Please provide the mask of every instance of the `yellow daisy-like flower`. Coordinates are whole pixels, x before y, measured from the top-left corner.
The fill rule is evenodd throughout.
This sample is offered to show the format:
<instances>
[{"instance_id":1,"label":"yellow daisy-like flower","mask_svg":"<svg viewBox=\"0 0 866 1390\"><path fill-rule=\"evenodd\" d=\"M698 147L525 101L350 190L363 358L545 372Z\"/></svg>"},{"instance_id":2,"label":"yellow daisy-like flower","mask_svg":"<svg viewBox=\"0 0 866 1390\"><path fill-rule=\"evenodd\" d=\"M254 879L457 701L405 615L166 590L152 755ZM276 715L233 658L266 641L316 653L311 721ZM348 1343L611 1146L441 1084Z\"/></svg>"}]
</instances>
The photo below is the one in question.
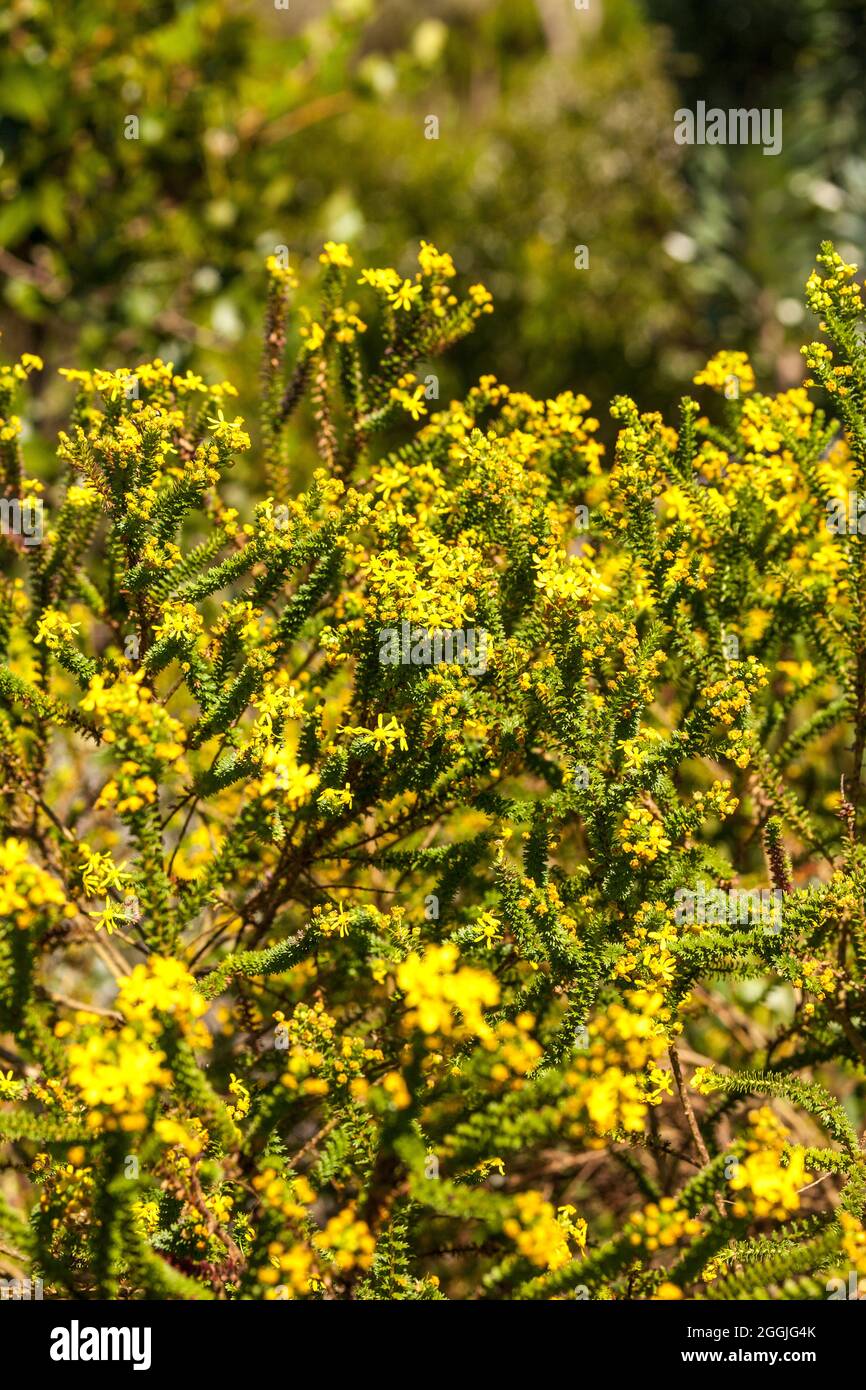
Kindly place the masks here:
<instances>
[{"instance_id":1,"label":"yellow daisy-like flower","mask_svg":"<svg viewBox=\"0 0 866 1390\"><path fill-rule=\"evenodd\" d=\"M422 294L422 287L405 278L401 286L393 291L389 296L389 301L396 309L407 311L411 308L413 304Z\"/></svg>"}]
</instances>

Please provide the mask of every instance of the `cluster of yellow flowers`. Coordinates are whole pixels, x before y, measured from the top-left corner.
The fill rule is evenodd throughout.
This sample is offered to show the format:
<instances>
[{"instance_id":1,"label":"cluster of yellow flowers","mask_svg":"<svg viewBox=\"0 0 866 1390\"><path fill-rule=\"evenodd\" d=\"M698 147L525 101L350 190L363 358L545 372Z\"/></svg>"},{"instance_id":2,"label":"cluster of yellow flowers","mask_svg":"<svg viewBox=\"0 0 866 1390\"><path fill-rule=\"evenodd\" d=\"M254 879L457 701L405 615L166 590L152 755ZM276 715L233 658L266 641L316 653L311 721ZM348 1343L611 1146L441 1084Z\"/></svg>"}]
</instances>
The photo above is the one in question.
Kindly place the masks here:
<instances>
[{"instance_id":1,"label":"cluster of yellow flowers","mask_svg":"<svg viewBox=\"0 0 866 1390\"><path fill-rule=\"evenodd\" d=\"M342 1091L345 1087L353 1099L360 1102L366 1097L368 1085L363 1072L384 1060L381 1049L368 1047L362 1038L339 1034L336 1021L319 1001L312 1008L302 1003L297 1004L291 1018L287 1019L282 1011L275 1012L275 1045L278 1051L286 1053L286 1068L281 1078L282 1083L288 1090L314 1096L327 1095L333 1086Z\"/></svg>"},{"instance_id":2,"label":"cluster of yellow flowers","mask_svg":"<svg viewBox=\"0 0 866 1390\"><path fill-rule=\"evenodd\" d=\"M100 723L103 742L123 744L127 742L169 764L179 758L183 751L184 731L182 725L155 700L152 690L144 683L144 671L140 669L119 674L113 681L101 675L94 675L81 702L82 710L95 713Z\"/></svg>"},{"instance_id":3,"label":"cluster of yellow flowers","mask_svg":"<svg viewBox=\"0 0 866 1390\"><path fill-rule=\"evenodd\" d=\"M573 1241L577 1250L582 1251L586 1244L586 1223L581 1219L574 1220L576 1210L570 1206L560 1208L558 1212L539 1192L530 1189L514 1196L515 1215L505 1219L502 1229L514 1242L520 1254L540 1268L557 1269L574 1257L569 1241Z\"/></svg>"},{"instance_id":4,"label":"cluster of yellow flowers","mask_svg":"<svg viewBox=\"0 0 866 1390\"><path fill-rule=\"evenodd\" d=\"M94 1131L119 1127L124 1130L135 1131L144 1129L147 1123L145 1109L159 1088L170 1084L172 1073L164 1066L165 1054L143 1038L132 1027L125 1027L116 1034L94 1033L84 1042L71 1044L68 1052L70 1081L79 1091L83 1101L89 1109L88 1123Z\"/></svg>"},{"instance_id":5,"label":"cluster of yellow flowers","mask_svg":"<svg viewBox=\"0 0 866 1390\"><path fill-rule=\"evenodd\" d=\"M570 1082L575 1088L566 1105L566 1114L579 1117L568 1129L576 1136L587 1133L590 1145L602 1143L600 1137L620 1130L633 1133L642 1131L649 1107L658 1105L671 1088L670 1073L656 1064L668 1049L667 1025L670 1017L659 991L635 990L629 993L625 1004L613 1003L604 1014L592 1020L587 1029L588 1045L572 1057ZM589 1121L588 1131L582 1120L584 1113Z\"/></svg>"},{"instance_id":6,"label":"cluster of yellow flowers","mask_svg":"<svg viewBox=\"0 0 866 1390\"><path fill-rule=\"evenodd\" d=\"M323 1229L317 1229L312 1219L311 1210L316 1201L316 1194L307 1179L299 1175L285 1177L272 1167L267 1167L253 1179L253 1187L262 1206L264 1220L267 1213L278 1212L283 1222L293 1227L297 1237L290 1243L282 1237L269 1241L266 1248L267 1262L256 1271L267 1300L290 1299L315 1292L332 1270L341 1276L371 1268L376 1248L376 1241L367 1223L357 1215L355 1207L349 1204L329 1218Z\"/></svg>"},{"instance_id":7,"label":"cluster of yellow flowers","mask_svg":"<svg viewBox=\"0 0 866 1390\"><path fill-rule=\"evenodd\" d=\"M739 799L731 794L731 782L729 778L719 781L715 781L707 791L696 790L693 796L693 802L700 813L701 817L713 815L723 819L733 815L739 804Z\"/></svg>"},{"instance_id":8,"label":"cluster of yellow flowers","mask_svg":"<svg viewBox=\"0 0 866 1390\"><path fill-rule=\"evenodd\" d=\"M702 1222L693 1217L686 1211L679 1208L675 1199L671 1197L665 1197L656 1202L650 1203L641 1211L636 1213L629 1218L627 1229L629 1242L634 1247L640 1247L651 1253L658 1250L675 1246L684 1239L693 1240L703 1232Z\"/></svg>"},{"instance_id":9,"label":"cluster of yellow flowers","mask_svg":"<svg viewBox=\"0 0 866 1390\"><path fill-rule=\"evenodd\" d=\"M9 917L22 929L32 926L39 918L47 914L54 915L51 909L60 909L60 916L75 917L77 909L73 901L68 900L62 884L48 872L30 859L26 844L14 836L0 842L0 917Z\"/></svg>"},{"instance_id":10,"label":"cluster of yellow flowers","mask_svg":"<svg viewBox=\"0 0 866 1390\"><path fill-rule=\"evenodd\" d=\"M797 1150L787 1152L784 1163L779 1152L767 1149L751 1153L738 1164L729 1181L733 1191L743 1194L733 1205L734 1215L742 1217L755 1216L758 1220L769 1218L784 1220L800 1206L799 1191L810 1181L811 1176L806 1170L803 1154Z\"/></svg>"},{"instance_id":11,"label":"cluster of yellow flowers","mask_svg":"<svg viewBox=\"0 0 866 1390\"><path fill-rule=\"evenodd\" d=\"M41 358L33 354L25 353L15 365L0 364L0 390L11 399L19 382L26 381L32 372L43 370L44 364ZM0 443L11 445L22 433L22 421L16 414L5 415L0 414Z\"/></svg>"},{"instance_id":12,"label":"cluster of yellow flowers","mask_svg":"<svg viewBox=\"0 0 866 1390\"><path fill-rule=\"evenodd\" d=\"M117 1007L129 1021L141 1022L150 1031L156 1031L156 1015L160 1013L169 1015L179 1024L185 1024L201 1018L207 1011L208 1003L195 988L195 981L181 961L151 954L146 961L135 966L129 975L122 978L118 984Z\"/></svg>"},{"instance_id":13,"label":"cluster of yellow flowers","mask_svg":"<svg viewBox=\"0 0 866 1390\"><path fill-rule=\"evenodd\" d=\"M663 823L655 818L650 810L644 807L632 806L627 812L619 832L619 837L624 850L632 856L630 863L633 868L639 868L641 861L652 862L671 848L671 840L665 835Z\"/></svg>"},{"instance_id":14,"label":"cluster of yellow flowers","mask_svg":"<svg viewBox=\"0 0 866 1390\"><path fill-rule=\"evenodd\" d=\"M371 1267L376 1246L375 1240L366 1222L357 1217L354 1209L350 1206L332 1217L314 1239L315 1248L324 1253L340 1272L344 1274L356 1268L366 1270Z\"/></svg>"},{"instance_id":15,"label":"cluster of yellow flowers","mask_svg":"<svg viewBox=\"0 0 866 1390\"><path fill-rule=\"evenodd\" d=\"M440 946L430 944L423 955L414 952L397 967L396 980L407 1008L403 1023L407 1031L417 1028L426 1035L473 1035L482 1039L490 1035L490 1026L484 1018L483 1011L496 1005L499 998L499 984L488 972L458 965L459 951L455 943L448 942Z\"/></svg>"},{"instance_id":16,"label":"cluster of yellow flowers","mask_svg":"<svg viewBox=\"0 0 866 1390\"><path fill-rule=\"evenodd\" d=\"M861 1275L866 1275L866 1229L861 1221L843 1209L839 1213L839 1220L843 1233L842 1245L844 1253L856 1272Z\"/></svg>"},{"instance_id":17,"label":"cluster of yellow flowers","mask_svg":"<svg viewBox=\"0 0 866 1390\"><path fill-rule=\"evenodd\" d=\"M677 939L678 930L671 910L656 903L642 903L635 913L633 920L623 937L623 951L616 964L616 975L641 991L649 991L649 998L654 999L654 991L672 984L676 970L676 962L672 949ZM666 1017L664 1010L659 1010L660 1019Z\"/></svg>"},{"instance_id":18,"label":"cluster of yellow flowers","mask_svg":"<svg viewBox=\"0 0 866 1390\"><path fill-rule=\"evenodd\" d=\"M854 279L858 266L846 263L836 250L822 251L816 257L827 273L815 269L809 276L806 287L806 299L810 308L819 315L842 306L853 318L864 311L860 286Z\"/></svg>"},{"instance_id":19,"label":"cluster of yellow flowers","mask_svg":"<svg viewBox=\"0 0 866 1390\"><path fill-rule=\"evenodd\" d=\"M746 354L742 352L726 350L718 353L693 378L695 384L708 386L730 396L749 393L755 389L755 379L753 370Z\"/></svg>"}]
</instances>

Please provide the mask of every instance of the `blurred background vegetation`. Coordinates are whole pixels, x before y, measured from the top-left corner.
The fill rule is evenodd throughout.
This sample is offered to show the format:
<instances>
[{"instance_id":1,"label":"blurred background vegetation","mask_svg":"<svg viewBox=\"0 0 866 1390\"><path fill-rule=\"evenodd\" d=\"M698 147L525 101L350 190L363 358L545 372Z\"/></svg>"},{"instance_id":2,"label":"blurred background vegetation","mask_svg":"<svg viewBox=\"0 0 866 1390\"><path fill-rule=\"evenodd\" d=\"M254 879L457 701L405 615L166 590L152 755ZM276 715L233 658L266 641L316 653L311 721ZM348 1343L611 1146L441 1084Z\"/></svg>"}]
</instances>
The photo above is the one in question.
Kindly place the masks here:
<instances>
[{"instance_id":1,"label":"blurred background vegetation","mask_svg":"<svg viewBox=\"0 0 866 1390\"><path fill-rule=\"evenodd\" d=\"M724 5L689 5L669 0L542 0L430 0L422 12L408 0L286 0L133 0L5 0L0 11L0 318L5 352L35 350L50 365L124 366L153 353L236 381L246 402L256 393L264 256L285 244L297 270L312 269L323 240L350 241L361 263L409 267L421 236L452 252L461 273L492 288L498 310L442 370L444 398L486 371L539 394L585 389L604 418L609 397L626 389L648 408L668 404L712 351L725 346L751 350L766 385L788 385L800 376L801 290L819 238L832 235L845 256L859 262L866 229L866 98L861 71L866 12L861 0L731 0ZM774 159L751 147L678 147L673 140L673 112L700 99L721 106L782 107L784 150ZM36 404L50 424L67 390L47 375ZM575 247L588 247L589 268L575 267Z\"/></svg>"}]
</instances>

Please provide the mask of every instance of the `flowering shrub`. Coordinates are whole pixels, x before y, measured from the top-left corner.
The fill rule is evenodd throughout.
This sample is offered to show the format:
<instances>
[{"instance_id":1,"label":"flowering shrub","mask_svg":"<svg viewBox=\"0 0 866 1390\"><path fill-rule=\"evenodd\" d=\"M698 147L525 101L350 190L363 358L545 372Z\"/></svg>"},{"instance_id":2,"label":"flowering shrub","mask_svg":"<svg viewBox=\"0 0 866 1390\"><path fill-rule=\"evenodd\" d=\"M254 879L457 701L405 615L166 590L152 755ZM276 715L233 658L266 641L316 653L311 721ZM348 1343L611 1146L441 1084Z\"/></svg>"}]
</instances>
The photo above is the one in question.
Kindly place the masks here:
<instances>
[{"instance_id":1,"label":"flowering shrub","mask_svg":"<svg viewBox=\"0 0 866 1390\"><path fill-rule=\"evenodd\" d=\"M608 460L588 399L569 391L539 402L486 377L461 401L438 404L432 361L493 308L483 285L459 291L450 256L422 243L416 274L356 266L346 245L325 245L319 313L300 324L291 356L293 272L271 259L257 443L232 411L232 391L159 360L122 371L67 371L77 393L51 488L25 476L17 400L34 358L0 376L3 494L41 507L41 544L4 527L0 728L3 772L0 913L2 1261L42 1277L55 1296L308 1299L826 1297L832 1282L866 1272L866 1167L861 1147L866 989L861 773L866 736L866 565L859 527L827 528L828 507L866 488L866 364L854 272L826 245L806 293L830 337L804 349L811 377L802 389L763 395L743 354L719 353L672 424L617 397L618 439ZM302 408L311 414L319 459L305 491L295 495L286 424ZM233 461L252 449L263 488L252 506L231 482ZM486 636L483 664L441 637L471 630ZM781 896L781 913L745 912L751 892ZM829 392L842 426L816 405L810 386Z\"/></svg>"}]
</instances>

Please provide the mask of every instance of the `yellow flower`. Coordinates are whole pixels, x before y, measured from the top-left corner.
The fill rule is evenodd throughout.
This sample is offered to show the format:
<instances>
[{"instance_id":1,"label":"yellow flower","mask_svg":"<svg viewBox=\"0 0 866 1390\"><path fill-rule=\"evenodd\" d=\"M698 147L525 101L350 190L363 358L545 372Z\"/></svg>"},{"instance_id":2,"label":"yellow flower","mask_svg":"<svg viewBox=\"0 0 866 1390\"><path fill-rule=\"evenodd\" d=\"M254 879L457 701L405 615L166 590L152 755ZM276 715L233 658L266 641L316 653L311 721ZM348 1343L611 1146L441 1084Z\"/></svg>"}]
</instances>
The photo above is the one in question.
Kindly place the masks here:
<instances>
[{"instance_id":1,"label":"yellow flower","mask_svg":"<svg viewBox=\"0 0 866 1390\"><path fill-rule=\"evenodd\" d=\"M809 1182L811 1175L806 1172L803 1153L794 1147L788 1153L785 1165L780 1161L780 1152L775 1149L764 1149L751 1153L738 1163L729 1181L732 1190L743 1193L743 1199L734 1204L734 1214L745 1217L753 1214L758 1219L773 1217L782 1220L800 1207L799 1190Z\"/></svg>"},{"instance_id":2,"label":"yellow flower","mask_svg":"<svg viewBox=\"0 0 866 1390\"><path fill-rule=\"evenodd\" d=\"M517 1216L507 1218L503 1224L503 1230L515 1243L521 1254L541 1268L555 1269L565 1264L572 1258L566 1231L557 1219L554 1209L537 1191L531 1190L515 1195L514 1201Z\"/></svg>"},{"instance_id":3,"label":"yellow flower","mask_svg":"<svg viewBox=\"0 0 866 1390\"><path fill-rule=\"evenodd\" d=\"M410 415L413 420L417 420L427 414L425 399L425 387L421 384L416 385L411 392L405 388L404 383L410 383L415 378L404 378L398 385L390 390L390 398L401 406ZM382 490L378 486L376 490Z\"/></svg>"},{"instance_id":4,"label":"yellow flower","mask_svg":"<svg viewBox=\"0 0 866 1390\"><path fill-rule=\"evenodd\" d=\"M408 1108L411 1102L411 1097L402 1074L396 1071L391 1071L384 1076L380 1083L397 1109L403 1109Z\"/></svg>"},{"instance_id":5,"label":"yellow flower","mask_svg":"<svg viewBox=\"0 0 866 1390\"><path fill-rule=\"evenodd\" d=\"M149 1019L156 1011L170 1014L180 1021L197 1019L207 1012L208 1003L195 988L195 980L180 960L153 955L148 957L147 962L137 964L130 974L119 981L117 1007L129 1021Z\"/></svg>"},{"instance_id":6,"label":"yellow flower","mask_svg":"<svg viewBox=\"0 0 866 1390\"><path fill-rule=\"evenodd\" d=\"M263 771L259 784L259 792L263 796L276 791L284 803L291 809L295 809L309 801L319 784L319 776L305 763L298 765L289 749L270 746L265 749L262 760Z\"/></svg>"},{"instance_id":7,"label":"yellow flower","mask_svg":"<svg viewBox=\"0 0 866 1390\"><path fill-rule=\"evenodd\" d=\"M51 874L30 860L25 842L11 837L0 843L0 918L10 917L20 929L27 928L43 917L57 917L58 913L53 909L60 909L59 916L64 917L75 916L76 910L74 903L68 901L62 886Z\"/></svg>"},{"instance_id":8,"label":"yellow flower","mask_svg":"<svg viewBox=\"0 0 866 1390\"><path fill-rule=\"evenodd\" d=\"M456 273L452 257L446 253L440 253L434 245L422 240L418 257L418 263L422 274L431 277L453 278Z\"/></svg>"},{"instance_id":9,"label":"yellow flower","mask_svg":"<svg viewBox=\"0 0 866 1390\"><path fill-rule=\"evenodd\" d=\"M732 394L732 383L736 383L736 392L744 394L755 390L755 379L753 370L745 353L734 351L720 351L693 378L695 384L708 386L717 391Z\"/></svg>"},{"instance_id":10,"label":"yellow flower","mask_svg":"<svg viewBox=\"0 0 866 1390\"><path fill-rule=\"evenodd\" d=\"M375 1239L365 1221L357 1218L354 1207L349 1206L329 1220L325 1228L314 1239L315 1247L328 1255L341 1273L347 1273L356 1267L366 1270L371 1267L376 1246Z\"/></svg>"},{"instance_id":11,"label":"yellow flower","mask_svg":"<svg viewBox=\"0 0 866 1390\"><path fill-rule=\"evenodd\" d=\"M426 1034L468 1032L482 1038L490 1035L490 1028L483 1018L483 1009L495 1006L499 998L499 985L495 978L487 972L467 967L458 967L459 950L453 942L439 946L430 945L423 956L413 952L397 969L397 981L409 1010L405 1021L408 1028L418 1027ZM462 1016L462 1027L455 1023L454 1014L458 1010Z\"/></svg>"},{"instance_id":12,"label":"yellow flower","mask_svg":"<svg viewBox=\"0 0 866 1390\"><path fill-rule=\"evenodd\" d=\"M15 1079L11 1069L4 1073L0 1070L0 1099L7 1100L14 1100L20 1097L25 1089L25 1083L21 1080Z\"/></svg>"},{"instance_id":13,"label":"yellow flower","mask_svg":"<svg viewBox=\"0 0 866 1390\"><path fill-rule=\"evenodd\" d=\"M149 1237L155 1233L159 1226L159 1203L155 1200L138 1200L132 1203L132 1211L135 1225L142 1234Z\"/></svg>"},{"instance_id":14,"label":"yellow flower","mask_svg":"<svg viewBox=\"0 0 866 1390\"><path fill-rule=\"evenodd\" d=\"M227 1107L229 1114L235 1122L243 1118L249 1113L251 1102L250 1092L243 1082L232 1072L230 1078L229 1091L236 1098L234 1103Z\"/></svg>"},{"instance_id":15,"label":"yellow flower","mask_svg":"<svg viewBox=\"0 0 866 1390\"><path fill-rule=\"evenodd\" d=\"M300 332L305 341L305 347L311 353L317 352L324 342L325 338L325 332L323 328L319 323L314 321L307 326L302 327Z\"/></svg>"},{"instance_id":16,"label":"yellow flower","mask_svg":"<svg viewBox=\"0 0 866 1390\"><path fill-rule=\"evenodd\" d=\"M377 717L377 723L375 728L369 729L362 726L351 728L347 727L344 731L347 735L354 737L366 737L371 740L376 748L384 748L386 758L396 746L403 751L408 751L405 729L393 715L389 718L387 725L384 721L384 715L380 713Z\"/></svg>"},{"instance_id":17,"label":"yellow flower","mask_svg":"<svg viewBox=\"0 0 866 1390\"><path fill-rule=\"evenodd\" d=\"M332 241L326 241L319 257L320 264L344 268L352 268L353 261L349 253L348 246L344 243L336 243Z\"/></svg>"},{"instance_id":18,"label":"yellow flower","mask_svg":"<svg viewBox=\"0 0 866 1390\"><path fill-rule=\"evenodd\" d=\"M194 1157L202 1152L203 1144L202 1139L191 1133L175 1120L168 1117L159 1117L154 1124L154 1131L163 1143L171 1147L178 1147L190 1157Z\"/></svg>"},{"instance_id":19,"label":"yellow flower","mask_svg":"<svg viewBox=\"0 0 866 1390\"><path fill-rule=\"evenodd\" d=\"M422 286L412 283L409 279L404 279L401 286L393 291L389 296L389 301L396 309L408 311L412 305L420 296L422 292Z\"/></svg>"},{"instance_id":20,"label":"yellow flower","mask_svg":"<svg viewBox=\"0 0 866 1390\"><path fill-rule=\"evenodd\" d=\"M478 313L491 313L493 310L493 297L484 285L480 284L471 285L468 291L470 298Z\"/></svg>"},{"instance_id":21,"label":"yellow flower","mask_svg":"<svg viewBox=\"0 0 866 1390\"><path fill-rule=\"evenodd\" d=\"M664 833L664 826L647 808L631 806L628 811L619 832L619 837L624 850L632 856L630 861L633 868L638 868L641 861L651 863L670 849L671 841Z\"/></svg>"},{"instance_id":22,"label":"yellow flower","mask_svg":"<svg viewBox=\"0 0 866 1390\"><path fill-rule=\"evenodd\" d=\"M494 913L487 911L482 911L477 918L473 926L477 941L484 941L489 949L495 941L501 938L501 923Z\"/></svg>"},{"instance_id":23,"label":"yellow flower","mask_svg":"<svg viewBox=\"0 0 866 1390\"><path fill-rule=\"evenodd\" d=\"M358 284L366 284L383 293L390 293L400 285L400 277L395 270L389 268L377 269L369 268L363 270Z\"/></svg>"},{"instance_id":24,"label":"yellow flower","mask_svg":"<svg viewBox=\"0 0 866 1390\"><path fill-rule=\"evenodd\" d=\"M265 262L266 271L273 282L285 289L291 289L297 287L298 281L294 273L287 264L283 264L281 259L274 255L269 255Z\"/></svg>"},{"instance_id":25,"label":"yellow flower","mask_svg":"<svg viewBox=\"0 0 866 1390\"><path fill-rule=\"evenodd\" d=\"M68 1050L70 1082L79 1089L86 1104L91 1107L104 1107L120 1115L136 1114L153 1098L157 1088L168 1084L172 1078L163 1065L166 1056L138 1037L128 1028L123 1028L119 1035L93 1035L84 1043L73 1044Z\"/></svg>"},{"instance_id":26,"label":"yellow flower","mask_svg":"<svg viewBox=\"0 0 866 1390\"><path fill-rule=\"evenodd\" d=\"M109 853L92 852L86 844L81 843L78 850L85 860L85 866L82 873L82 883L87 897L105 897L112 889L121 890L125 882L124 877Z\"/></svg>"},{"instance_id":27,"label":"yellow flower","mask_svg":"<svg viewBox=\"0 0 866 1390\"><path fill-rule=\"evenodd\" d=\"M35 639L36 643L43 643L52 651L57 650L61 645L73 642L75 636L78 632L80 625L72 622L64 615L54 610L48 609L42 615L38 623Z\"/></svg>"}]
</instances>

